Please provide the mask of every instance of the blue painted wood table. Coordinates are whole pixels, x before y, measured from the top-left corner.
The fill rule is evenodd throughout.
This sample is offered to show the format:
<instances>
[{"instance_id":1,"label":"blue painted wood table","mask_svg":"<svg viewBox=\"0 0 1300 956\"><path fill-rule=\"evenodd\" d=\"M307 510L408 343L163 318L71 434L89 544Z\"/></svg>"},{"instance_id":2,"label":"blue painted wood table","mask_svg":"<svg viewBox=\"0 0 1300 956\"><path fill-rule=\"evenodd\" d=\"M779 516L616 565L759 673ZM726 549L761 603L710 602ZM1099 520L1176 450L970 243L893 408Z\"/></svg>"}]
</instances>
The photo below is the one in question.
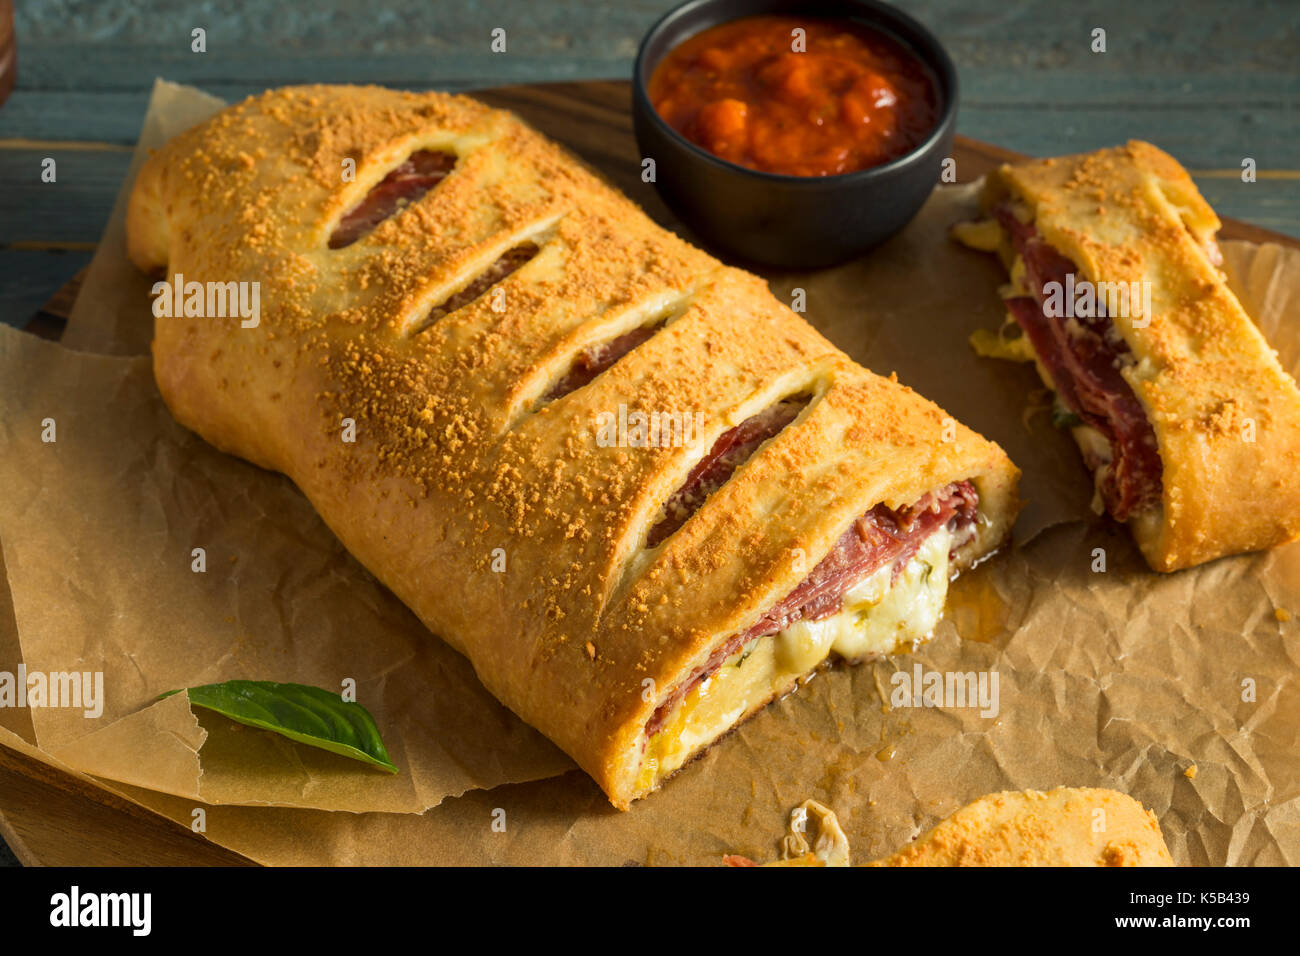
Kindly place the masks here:
<instances>
[{"instance_id":1,"label":"blue painted wood table","mask_svg":"<svg viewBox=\"0 0 1300 956\"><path fill-rule=\"evenodd\" d=\"M460 90L525 82L628 77L639 37L672 0L459 2L415 0L369 3L330 0L298 5L274 0L217 5L168 0L26 0L17 8L18 84L0 115L0 317L19 325L90 258L124 174L154 76L192 83L230 100L275 84L317 81L377 82L407 88ZM959 67L963 90L958 132L1036 156L1087 149L1138 137L1150 139L1181 158L1219 213L1300 237L1300 4L1279 0L1222 4L1207 0L1039 2L996 0L923 0L901 4L940 34ZM47 155L58 161L58 182L42 184L39 164ZM1249 156L1260 169L1256 183L1241 182L1241 162ZM507 29L506 53L491 52L491 30ZM207 52L191 52L191 32L203 28ZM1106 30L1106 53L1093 53L1092 30Z\"/></svg>"}]
</instances>

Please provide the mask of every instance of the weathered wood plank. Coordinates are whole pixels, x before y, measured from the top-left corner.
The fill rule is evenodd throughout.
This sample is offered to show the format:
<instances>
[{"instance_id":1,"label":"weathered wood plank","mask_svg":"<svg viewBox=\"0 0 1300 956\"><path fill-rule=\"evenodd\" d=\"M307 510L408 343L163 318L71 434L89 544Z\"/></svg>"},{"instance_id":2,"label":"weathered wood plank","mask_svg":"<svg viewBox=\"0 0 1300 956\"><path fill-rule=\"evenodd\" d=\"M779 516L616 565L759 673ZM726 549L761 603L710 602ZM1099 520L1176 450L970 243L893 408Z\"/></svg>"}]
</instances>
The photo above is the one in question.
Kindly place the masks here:
<instances>
[{"instance_id":1,"label":"weathered wood plank","mask_svg":"<svg viewBox=\"0 0 1300 956\"><path fill-rule=\"evenodd\" d=\"M17 5L16 24L20 51L56 45L75 72L61 78L55 69L39 74L49 82L76 88L84 47L97 47L104 56L150 53L141 65L155 62L158 53L199 59L189 52L190 30L201 25L207 32L209 58L242 56L250 62L273 50L272 60L429 56L426 74L453 75L439 62L452 57L477 68L473 75L486 79L494 71L481 69L491 58L544 57L570 64L586 59L619 60L629 58L646 27L677 0L623 0L617 4L574 2L429 3L425 0L389 0L382 7L329 0L301 6L258 0L238 4L197 6L185 0L117 0L113 3L31 1ZM1093 0L1086 4L1062 4L1055 1L973 3L969 0L915 0L906 4L910 13L935 28L963 67L1009 66L1022 71L1044 72L1088 65L1128 74L1176 72L1194 65L1203 72L1292 71L1300 6L1268 0L1247 0L1229 5L1209 2ZM486 45L493 27L505 27L510 42L505 54L492 54ZM1107 54L1095 54L1090 50L1091 29L1107 29Z\"/></svg>"},{"instance_id":2,"label":"weathered wood plank","mask_svg":"<svg viewBox=\"0 0 1300 956\"><path fill-rule=\"evenodd\" d=\"M130 153L118 151L23 150L0 150L0 181L6 185L0 192L0 247L11 247L16 243L81 244L97 242L114 200L129 167ZM42 160L54 158L56 182L41 182Z\"/></svg>"},{"instance_id":3,"label":"weathered wood plank","mask_svg":"<svg viewBox=\"0 0 1300 956\"><path fill-rule=\"evenodd\" d=\"M962 69L961 117L966 123L980 122L985 115L999 116L1026 132L1041 129L1044 115L1060 114L1044 130L1069 122L1080 112L1108 116L1116 122L1133 123L1135 117L1156 128L1209 130L1221 134L1234 122L1247 122L1248 140L1268 136L1293 144L1296 127L1293 105L1300 96L1300 75L1253 75L1248 84L1240 78L1182 74L1157 79L1138 78L1130 88L1122 78L1058 74L1035 76L1032 83L1016 72ZM367 79L348 65L318 76L303 72L285 76L233 81L213 76L182 77L161 69L146 70L132 89L45 90L28 87L21 78L18 89L0 113L0 138L78 139L134 143L154 75L192 83L231 101L275 84L306 81L361 82ZM418 78L385 77L387 85L415 89L441 89L454 92L496 85L489 78L422 74ZM630 62L571 77L575 79L629 78ZM536 75L559 80L552 69L542 69ZM540 82L529 77L520 80L506 77L499 82ZM1294 145L1288 161L1300 164ZM1236 142L1225 140L1221 146L1242 149Z\"/></svg>"},{"instance_id":4,"label":"weathered wood plank","mask_svg":"<svg viewBox=\"0 0 1300 956\"><path fill-rule=\"evenodd\" d=\"M12 750L0 746L0 789L6 796L0 831L12 843L26 865L101 866L175 866L184 865L249 866L250 861L238 854L211 843L186 828L126 800Z\"/></svg>"},{"instance_id":5,"label":"weathered wood plank","mask_svg":"<svg viewBox=\"0 0 1300 956\"><path fill-rule=\"evenodd\" d=\"M22 328L46 302L54 291L64 285L89 263L93 253L89 251L69 251L71 252L0 249L0 322Z\"/></svg>"},{"instance_id":6,"label":"weathered wood plank","mask_svg":"<svg viewBox=\"0 0 1300 956\"><path fill-rule=\"evenodd\" d=\"M96 151L51 149L4 149L0 143L0 181L8 185L0 194L0 250L16 243L51 243L74 247L97 243L129 163L129 154L118 150ZM1188 163L1205 196L1222 216L1239 219L1300 237L1300 173L1275 170L1261 160L1261 178L1256 183L1242 183L1234 166L1238 156L1203 153L1202 158L1211 174L1201 176L1181 145L1152 135L1155 140ZM1005 129L999 145L1040 156L1055 151L1082 150L1113 143L1142 132L1137 127L1110 137L1073 135L1067 145L1055 147L1040 134L1015 134ZM55 157L59 180L52 184L39 181L40 161L47 156Z\"/></svg>"},{"instance_id":7,"label":"weathered wood plank","mask_svg":"<svg viewBox=\"0 0 1300 956\"><path fill-rule=\"evenodd\" d=\"M1116 110L1106 106L989 108L964 102L958 117L960 132L1033 155L1050 155L1082 151L1141 137L1165 148L1191 169L1240 169L1243 157L1254 158L1260 169L1300 170L1300 114L1294 109L1221 109L1213 111L1185 111L1162 107Z\"/></svg>"}]
</instances>

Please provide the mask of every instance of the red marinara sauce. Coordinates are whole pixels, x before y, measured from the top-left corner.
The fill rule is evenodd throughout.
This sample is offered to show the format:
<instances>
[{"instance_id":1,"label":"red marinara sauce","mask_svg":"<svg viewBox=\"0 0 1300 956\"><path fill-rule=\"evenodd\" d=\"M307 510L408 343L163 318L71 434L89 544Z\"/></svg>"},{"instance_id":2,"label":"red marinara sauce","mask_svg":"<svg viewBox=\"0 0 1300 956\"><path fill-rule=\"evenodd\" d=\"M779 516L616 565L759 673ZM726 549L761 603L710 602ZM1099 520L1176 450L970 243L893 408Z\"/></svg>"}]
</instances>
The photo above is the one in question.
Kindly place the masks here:
<instances>
[{"instance_id":1,"label":"red marinara sauce","mask_svg":"<svg viewBox=\"0 0 1300 956\"><path fill-rule=\"evenodd\" d=\"M826 176L866 169L902 156L924 141L937 124L940 111L937 84L925 64L893 38L876 29L850 21L781 16L750 16L709 28L679 44L657 66L649 82L650 100L661 117L687 139L725 160L765 172L797 176Z\"/></svg>"}]
</instances>

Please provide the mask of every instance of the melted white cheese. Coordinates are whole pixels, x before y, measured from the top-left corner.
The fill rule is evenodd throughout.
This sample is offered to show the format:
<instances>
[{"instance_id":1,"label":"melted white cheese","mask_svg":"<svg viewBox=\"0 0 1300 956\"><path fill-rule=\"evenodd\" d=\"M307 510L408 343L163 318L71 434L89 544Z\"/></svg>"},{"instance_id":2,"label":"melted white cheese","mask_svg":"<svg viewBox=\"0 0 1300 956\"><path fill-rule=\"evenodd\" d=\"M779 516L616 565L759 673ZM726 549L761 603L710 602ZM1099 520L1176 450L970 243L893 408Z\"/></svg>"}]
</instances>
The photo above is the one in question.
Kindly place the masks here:
<instances>
[{"instance_id":1,"label":"melted white cheese","mask_svg":"<svg viewBox=\"0 0 1300 956\"><path fill-rule=\"evenodd\" d=\"M895 651L898 647L929 637L941 617L948 586L951 533L943 527L928 537L894 583L892 563L867 577L846 592L841 612L818 621L798 621L775 634L755 639L690 691L648 744L640 782L643 788L681 766L696 750L708 744L770 698L792 689L798 680L813 671L832 654L854 661Z\"/></svg>"},{"instance_id":2,"label":"melted white cheese","mask_svg":"<svg viewBox=\"0 0 1300 956\"><path fill-rule=\"evenodd\" d=\"M942 528L926 540L895 583L891 584L893 565L883 567L845 592L843 611L817 621L798 621L774 636L778 661L787 671L805 673L818 665L832 652L849 661L891 652L898 644L929 635L938 622L946 596L951 533Z\"/></svg>"},{"instance_id":3,"label":"melted white cheese","mask_svg":"<svg viewBox=\"0 0 1300 956\"><path fill-rule=\"evenodd\" d=\"M969 342L976 354L982 357L1003 359L1021 362L1036 361L1036 355L1027 336L1023 334L1011 338L1005 337L1001 333L979 328L970 335Z\"/></svg>"},{"instance_id":4,"label":"melted white cheese","mask_svg":"<svg viewBox=\"0 0 1300 956\"><path fill-rule=\"evenodd\" d=\"M1001 243L1003 232L999 223L993 218L974 221L967 221L954 224L951 228L951 233L954 239L971 248L987 252L997 252Z\"/></svg>"},{"instance_id":5,"label":"melted white cheese","mask_svg":"<svg viewBox=\"0 0 1300 956\"><path fill-rule=\"evenodd\" d=\"M1017 253L1009 270L1009 283L1016 295L1032 295L1033 291L1029 284L1026 264L1021 256ZM1004 294L1003 298L1008 298Z\"/></svg>"},{"instance_id":6,"label":"melted white cheese","mask_svg":"<svg viewBox=\"0 0 1300 956\"><path fill-rule=\"evenodd\" d=\"M1086 424L1081 424L1071 428L1072 434L1087 460L1101 462L1103 467L1112 460L1112 447L1109 439L1094 427Z\"/></svg>"},{"instance_id":7,"label":"melted white cheese","mask_svg":"<svg viewBox=\"0 0 1300 956\"><path fill-rule=\"evenodd\" d=\"M1086 463L1095 461L1100 462L1093 471L1094 485L1094 494L1089 506L1096 515L1103 515L1106 510L1103 496L1101 492L1101 480L1112 458L1112 447L1110 441L1100 431L1086 424L1071 427L1071 432L1083 455Z\"/></svg>"}]
</instances>

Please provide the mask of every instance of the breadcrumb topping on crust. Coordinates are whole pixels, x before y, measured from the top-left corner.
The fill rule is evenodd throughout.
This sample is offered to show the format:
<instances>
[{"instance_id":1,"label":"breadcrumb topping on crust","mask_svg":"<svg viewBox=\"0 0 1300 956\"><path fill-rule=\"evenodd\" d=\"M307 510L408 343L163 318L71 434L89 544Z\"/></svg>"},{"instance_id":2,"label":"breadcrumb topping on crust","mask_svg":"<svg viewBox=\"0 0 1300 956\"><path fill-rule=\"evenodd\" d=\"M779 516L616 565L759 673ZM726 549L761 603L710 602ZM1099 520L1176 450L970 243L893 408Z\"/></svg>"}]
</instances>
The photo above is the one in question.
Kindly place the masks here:
<instances>
[{"instance_id":1,"label":"breadcrumb topping on crust","mask_svg":"<svg viewBox=\"0 0 1300 956\"><path fill-rule=\"evenodd\" d=\"M1132 523L1134 535L1152 567L1171 571L1237 552L1272 547L1300 534L1300 392L1233 293L1216 263L1219 220L1177 160L1150 144L1133 140L1126 145L1090 153L1004 166L990 175L981 204L988 210L1010 194L1024 206L1044 240L1077 265L1082 277L1094 283L1148 283L1153 311L1146 326L1118 318L1114 324L1137 360L1122 372L1145 409L1156 435L1164 468L1164 507L1155 519Z\"/></svg>"},{"instance_id":2,"label":"breadcrumb topping on crust","mask_svg":"<svg viewBox=\"0 0 1300 956\"><path fill-rule=\"evenodd\" d=\"M138 265L195 279L259 281L263 316L255 329L221 318L158 319L153 356L160 390L177 419L219 447L291 476L351 552L439 634L468 656L490 691L572 754L622 807L632 797L641 731L656 702L713 647L795 586L853 520L881 501L898 508L956 480L974 480L988 515L979 554L1001 543L1015 514L1015 470L1002 451L905 387L858 367L770 293L763 280L723 265L657 225L586 166L512 116L459 96L354 86L279 89L245 100L176 138L147 162L134 188L128 220L131 256ZM758 450L672 537L651 550L643 544L661 506L719 434L789 394L806 389L816 396L804 417ZM339 219L415 150L452 151L458 160L446 178L348 246L328 248ZM698 447L609 447L596 441L596 422L622 409L702 414ZM663 309L674 315L659 331L589 383L547 404L539 402L586 344L640 324ZM536 244L537 254L472 301L425 324L430 311L523 241Z\"/></svg>"}]
</instances>

